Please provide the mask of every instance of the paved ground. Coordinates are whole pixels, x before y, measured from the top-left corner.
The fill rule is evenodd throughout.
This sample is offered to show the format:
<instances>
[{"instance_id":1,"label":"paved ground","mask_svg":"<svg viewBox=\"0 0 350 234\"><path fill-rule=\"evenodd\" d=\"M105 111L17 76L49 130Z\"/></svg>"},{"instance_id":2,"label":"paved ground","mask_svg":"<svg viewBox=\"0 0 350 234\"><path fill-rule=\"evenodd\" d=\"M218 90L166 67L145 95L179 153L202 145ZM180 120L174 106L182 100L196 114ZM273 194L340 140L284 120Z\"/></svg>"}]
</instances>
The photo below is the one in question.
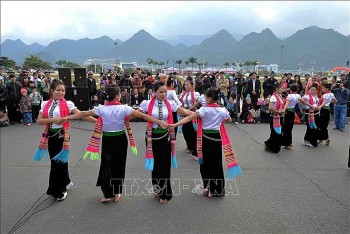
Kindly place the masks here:
<instances>
[{"instance_id":1,"label":"paved ground","mask_svg":"<svg viewBox=\"0 0 350 234\"><path fill-rule=\"evenodd\" d=\"M114 232L143 233L163 233L167 232L186 233L190 232L242 233L348 233L350 228L350 170L347 166L349 141L349 128L343 133L333 130L329 130L332 141L329 147L323 145L313 149L301 145L300 142L305 132L305 125L295 126L294 137L294 146L292 150L282 150L278 155L263 151L263 141L268 138L269 128L267 124L228 124L227 127L244 174L226 185L228 194L225 198L216 198L208 199L191 191L195 186L195 180L200 178L198 164L184 150L184 141L181 135L177 142L177 157L180 168L172 171L172 178L176 180L173 187L177 195L167 204L160 206L152 196L147 194L148 180L151 174L143 168L143 158L145 150L143 135L145 131L145 123L132 123L139 152L138 156L128 155L126 175L128 192L133 187L133 195L124 195L120 203L101 204L99 201L102 196L100 189L95 187L99 166L99 161L80 160L93 128L92 123L73 122L71 142L73 147L70 162L71 178L74 184L65 201L51 203L55 200L44 195L39 201L44 201L36 210L51 206L35 214L15 232L18 233L110 233ZM47 191L49 164L45 162L35 163L31 158L37 146L43 126L34 125L30 127L17 125L1 129L1 233L8 233L15 224L29 210L27 217L35 211L31 207L38 198Z\"/></svg>"}]
</instances>

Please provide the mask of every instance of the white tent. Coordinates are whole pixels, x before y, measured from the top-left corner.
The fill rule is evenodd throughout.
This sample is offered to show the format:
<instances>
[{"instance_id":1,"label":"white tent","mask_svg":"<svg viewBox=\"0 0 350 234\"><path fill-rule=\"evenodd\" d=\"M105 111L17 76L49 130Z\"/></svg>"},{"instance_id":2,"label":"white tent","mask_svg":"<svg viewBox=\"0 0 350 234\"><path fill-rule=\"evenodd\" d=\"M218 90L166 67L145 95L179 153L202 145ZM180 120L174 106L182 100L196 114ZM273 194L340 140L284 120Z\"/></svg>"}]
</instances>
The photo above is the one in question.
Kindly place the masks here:
<instances>
[{"instance_id":1,"label":"white tent","mask_svg":"<svg viewBox=\"0 0 350 234\"><path fill-rule=\"evenodd\" d=\"M178 68L171 67L163 69L163 72L168 74L169 73L173 73L174 72L179 73L179 69Z\"/></svg>"},{"instance_id":2,"label":"white tent","mask_svg":"<svg viewBox=\"0 0 350 234\"><path fill-rule=\"evenodd\" d=\"M237 73L237 70L235 70L232 68L223 68L225 69L220 69L220 72L222 72L222 71L228 74L232 74Z\"/></svg>"},{"instance_id":3,"label":"white tent","mask_svg":"<svg viewBox=\"0 0 350 234\"><path fill-rule=\"evenodd\" d=\"M210 67L204 69L202 69L201 72L206 73L214 73L218 71L218 69Z\"/></svg>"},{"instance_id":4,"label":"white tent","mask_svg":"<svg viewBox=\"0 0 350 234\"><path fill-rule=\"evenodd\" d=\"M199 69L197 68L187 67L181 71L184 73L198 73L199 71Z\"/></svg>"}]
</instances>

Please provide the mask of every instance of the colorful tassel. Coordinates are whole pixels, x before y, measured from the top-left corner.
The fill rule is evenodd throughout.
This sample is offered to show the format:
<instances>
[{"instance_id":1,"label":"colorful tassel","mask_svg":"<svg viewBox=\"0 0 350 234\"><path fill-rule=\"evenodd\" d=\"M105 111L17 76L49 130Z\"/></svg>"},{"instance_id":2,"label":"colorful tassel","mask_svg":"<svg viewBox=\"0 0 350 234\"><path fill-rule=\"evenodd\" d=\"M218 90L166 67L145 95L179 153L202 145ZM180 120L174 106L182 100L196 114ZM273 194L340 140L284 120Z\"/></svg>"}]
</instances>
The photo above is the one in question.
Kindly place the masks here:
<instances>
[{"instance_id":1,"label":"colorful tassel","mask_svg":"<svg viewBox=\"0 0 350 234\"><path fill-rule=\"evenodd\" d=\"M314 112L315 111L311 109L310 108L309 113L308 123L311 129L317 129L317 126L315 122Z\"/></svg>"},{"instance_id":2,"label":"colorful tassel","mask_svg":"<svg viewBox=\"0 0 350 234\"><path fill-rule=\"evenodd\" d=\"M154 158L146 158L145 161L145 169L150 170L148 171L153 171L154 165Z\"/></svg>"},{"instance_id":3,"label":"colorful tassel","mask_svg":"<svg viewBox=\"0 0 350 234\"><path fill-rule=\"evenodd\" d=\"M177 134L182 134L182 125L179 125L177 129ZM181 119L181 117L178 113L177 116L178 121L182 120Z\"/></svg>"},{"instance_id":4,"label":"colorful tassel","mask_svg":"<svg viewBox=\"0 0 350 234\"><path fill-rule=\"evenodd\" d=\"M199 123L195 122L193 124L194 131L196 131L197 133L198 129L198 124Z\"/></svg>"},{"instance_id":5,"label":"colorful tassel","mask_svg":"<svg viewBox=\"0 0 350 234\"><path fill-rule=\"evenodd\" d=\"M51 159L62 163L67 163L69 158L69 155L70 151L68 150L63 150L53 158Z\"/></svg>"},{"instance_id":6,"label":"colorful tassel","mask_svg":"<svg viewBox=\"0 0 350 234\"><path fill-rule=\"evenodd\" d=\"M198 161L199 165L202 165L203 163L203 158L199 158L198 156Z\"/></svg>"},{"instance_id":7,"label":"colorful tassel","mask_svg":"<svg viewBox=\"0 0 350 234\"><path fill-rule=\"evenodd\" d=\"M86 151L83 157L83 159L86 159L90 154L90 160L100 160L100 156L98 152L96 152Z\"/></svg>"},{"instance_id":8,"label":"colorful tassel","mask_svg":"<svg viewBox=\"0 0 350 234\"><path fill-rule=\"evenodd\" d=\"M38 147L36 152L33 158L34 161L41 161L43 157L44 158L48 161L49 157L48 150L45 150L41 149Z\"/></svg>"},{"instance_id":9,"label":"colorful tassel","mask_svg":"<svg viewBox=\"0 0 350 234\"><path fill-rule=\"evenodd\" d=\"M242 174L242 171L239 165L232 167L228 169L228 173L227 178L229 179L233 179L233 178Z\"/></svg>"},{"instance_id":10,"label":"colorful tassel","mask_svg":"<svg viewBox=\"0 0 350 234\"><path fill-rule=\"evenodd\" d=\"M171 157L171 165L172 167L177 169L178 168L177 159L176 161L176 156L175 155Z\"/></svg>"},{"instance_id":11,"label":"colorful tassel","mask_svg":"<svg viewBox=\"0 0 350 234\"><path fill-rule=\"evenodd\" d=\"M279 115L274 115L273 118L273 128L277 134L281 134L282 130L281 124L280 123L280 119Z\"/></svg>"},{"instance_id":12,"label":"colorful tassel","mask_svg":"<svg viewBox=\"0 0 350 234\"><path fill-rule=\"evenodd\" d=\"M135 146L131 146L131 150L134 155L137 155L138 154L137 147Z\"/></svg>"}]
</instances>

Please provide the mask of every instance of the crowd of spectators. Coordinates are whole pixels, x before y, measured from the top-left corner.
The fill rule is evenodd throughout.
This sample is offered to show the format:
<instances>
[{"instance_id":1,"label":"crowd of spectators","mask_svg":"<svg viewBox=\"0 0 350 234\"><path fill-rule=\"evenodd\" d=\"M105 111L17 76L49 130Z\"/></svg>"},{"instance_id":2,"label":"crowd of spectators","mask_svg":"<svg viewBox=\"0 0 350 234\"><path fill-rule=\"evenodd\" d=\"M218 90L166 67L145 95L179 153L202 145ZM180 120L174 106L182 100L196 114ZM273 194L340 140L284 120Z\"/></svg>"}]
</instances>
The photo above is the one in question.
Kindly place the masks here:
<instances>
[{"instance_id":1,"label":"crowd of spectators","mask_svg":"<svg viewBox=\"0 0 350 234\"><path fill-rule=\"evenodd\" d=\"M98 78L91 71L87 73L87 82L89 90L90 102L90 108L104 103L106 98L105 87L113 83L121 88L121 103L129 105L136 109L143 100L147 100L151 98L154 83L159 80L163 81L172 80L176 94L180 96L184 89L183 84L185 79L192 79L195 84L195 91L203 94L208 87L215 87L220 88L221 92L220 104L228 109L235 123L267 123L270 115L268 108L269 104L269 99L273 93L274 86L281 84L283 91L283 96L286 97L290 91L290 86L295 83L298 87L297 93L302 96L307 93L310 86L314 83L319 84L318 94L320 98L322 94L322 85L326 83L332 83L331 91L339 96L338 102L342 102L341 112L349 113L349 98L345 99L341 98L344 92L349 94L350 84L350 74L343 73L338 77L334 76L331 78L323 77L316 74L311 76L307 74L303 77L297 74L287 73L281 74L281 78L277 79L275 73L271 72L269 76L259 77L256 72L251 72L248 77L240 73L230 74L225 74L224 72L206 73L199 73L192 75L185 75L180 80L177 73L164 74L160 73L154 75L139 68L130 73L122 71L118 74L114 70L109 70L100 74ZM49 88L51 83L54 79L49 71L44 71L38 70L32 73L23 68L17 77L14 72L8 71L4 76L4 70L0 67L0 114L1 122L4 115L6 116L8 125L19 123L27 125L35 124L40 108L40 102L50 99L49 92ZM300 121L303 122L305 108L300 103L295 110ZM333 114L334 108L331 108Z\"/></svg>"}]
</instances>

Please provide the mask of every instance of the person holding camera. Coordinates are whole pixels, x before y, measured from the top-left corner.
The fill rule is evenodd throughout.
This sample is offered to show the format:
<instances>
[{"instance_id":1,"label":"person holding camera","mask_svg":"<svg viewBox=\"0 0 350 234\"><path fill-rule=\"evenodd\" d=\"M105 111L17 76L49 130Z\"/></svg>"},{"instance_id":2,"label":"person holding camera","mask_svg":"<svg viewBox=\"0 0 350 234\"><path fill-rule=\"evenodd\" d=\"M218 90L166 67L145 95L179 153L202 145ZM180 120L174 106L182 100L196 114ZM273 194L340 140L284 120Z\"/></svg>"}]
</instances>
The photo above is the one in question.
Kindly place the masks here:
<instances>
[{"instance_id":1,"label":"person holding camera","mask_svg":"<svg viewBox=\"0 0 350 234\"><path fill-rule=\"evenodd\" d=\"M334 116L335 126L334 130L339 130L342 132L346 131L345 130L346 121L347 113L347 106L349 99L350 91L346 87L346 83L342 80L339 82L337 82L331 86L331 90L335 97L337 101L334 105Z\"/></svg>"}]
</instances>

